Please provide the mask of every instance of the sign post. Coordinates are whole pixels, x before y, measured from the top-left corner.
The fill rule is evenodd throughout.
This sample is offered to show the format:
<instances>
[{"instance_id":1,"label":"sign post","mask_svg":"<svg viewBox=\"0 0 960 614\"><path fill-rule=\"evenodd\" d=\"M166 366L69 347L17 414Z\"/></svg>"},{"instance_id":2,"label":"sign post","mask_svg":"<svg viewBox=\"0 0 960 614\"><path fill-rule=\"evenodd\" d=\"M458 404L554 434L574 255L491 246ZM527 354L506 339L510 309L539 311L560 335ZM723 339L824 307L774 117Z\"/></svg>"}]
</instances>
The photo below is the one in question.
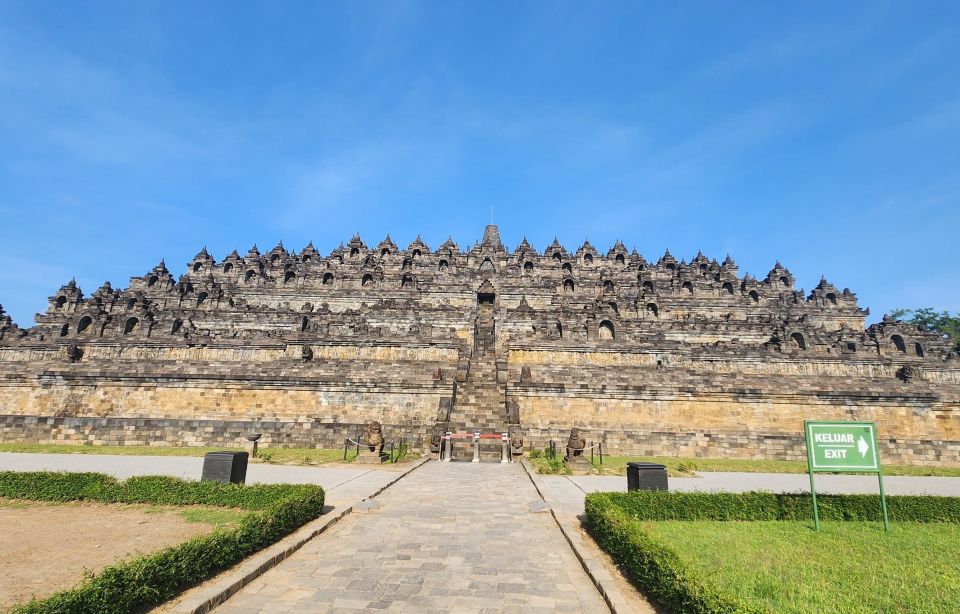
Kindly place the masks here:
<instances>
[{"instance_id":1,"label":"sign post","mask_svg":"<svg viewBox=\"0 0 960 614\"><path fill-rule=\"evenodd\" d=\"M814 421L807 420L804 424L808 457L808 469L810 480L815 527L818 532L820 527L814 477L814 473L876 473L878 477L882 512L885 530L889 532L889 523L876 434L876 424L871 422Z\"/></svg>"}]
</instances>

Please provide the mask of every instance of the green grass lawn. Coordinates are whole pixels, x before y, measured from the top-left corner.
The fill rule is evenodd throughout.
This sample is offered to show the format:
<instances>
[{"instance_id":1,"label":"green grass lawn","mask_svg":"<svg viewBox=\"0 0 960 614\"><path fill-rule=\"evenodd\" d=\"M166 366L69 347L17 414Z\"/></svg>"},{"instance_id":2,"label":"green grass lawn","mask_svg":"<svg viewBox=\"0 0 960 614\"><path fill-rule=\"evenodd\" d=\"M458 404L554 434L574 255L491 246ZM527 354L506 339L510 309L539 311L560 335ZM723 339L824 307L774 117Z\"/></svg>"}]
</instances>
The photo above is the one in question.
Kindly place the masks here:
<instances>
[{"instance_id":1,"label":"green grass lawn","mask_svg":"<svg viewBox=\"0 0 960 614\"><path fill-rule=\"evenodd\" d=\"M882 523L856 522L824 522L820 533L812 531L812 522L637 521L645 533L674 552L691 573L704 582L719 587L758 609L777 613L844 612L925 613L960 612L960 525L931 523L893 523L891 533L884 533Z\"/></svg>"},{"instance_id":2,"label":"green grass lawn","mask_svg":"<svg viewBox=\"0 0 960 614\"><path fill-rule=\"evenodd\" d=\"M603 466L599 465L599 457L595 455L595 463L592 472L597 475L626 475L626 463L633 461L656 462L667 466L668 475L675 477L692 477L698 472L724 471L737 472L780 473L807 473L807 465L805 461L788 461L737 459L668 457L608 456L604 455ZM883 465L884 475L899 476L927 476L960 477L960 467L939 467ZM531 462L540 473L553 474L569 473L559 468L558 463L552 463L541 454L538 459L531 455Z\"/></svg>"},{"instance_id":3,"label":"green grass lawn","mask_svg":"<svg viewBox=\"0 0 960 614\"><path fill-rule=\"evenodd\" d=\"M223 447L165 447L143 446L103 446L60 444L38 444L0 443L0 452L39 453L140 455L159 456L202 456L209 452L227 450ZM250 462L261 462L275 464L298 465L315 465L338 462L343 462L343 449L272 448L260 447L256 460L251 457ZM398 462L414 460L416 456L404 450ZM348 449L347 463L355 459L355 448Z\"/></svg>"}]
</instances>

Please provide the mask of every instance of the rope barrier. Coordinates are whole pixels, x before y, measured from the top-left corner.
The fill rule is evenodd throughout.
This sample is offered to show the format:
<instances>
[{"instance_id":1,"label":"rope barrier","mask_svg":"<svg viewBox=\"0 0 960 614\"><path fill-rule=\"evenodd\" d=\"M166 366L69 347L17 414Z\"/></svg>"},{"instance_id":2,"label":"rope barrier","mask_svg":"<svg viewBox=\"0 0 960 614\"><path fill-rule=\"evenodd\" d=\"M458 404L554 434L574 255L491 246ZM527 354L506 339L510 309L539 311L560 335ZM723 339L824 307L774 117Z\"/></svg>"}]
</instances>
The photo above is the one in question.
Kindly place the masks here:
<instances>
[{"instance_id":1,"label":"rope barrier","mask_svg":"<svg viewBox=\"0 0 960 614\"><path fill-rule=\"evenodd\" d=\"M347 437L344 441L344 451L343 460L347 461L347 452L351 443L356 448L355 454L359 455L360 448L368 445L368 444ZM381 446L385 447L389 444L390 450L389 454L390 462L393 463L397 461L394 458L394 453L398 443L396 440L388 442L382 442ZM402 437L399 441L399 445L401 449L400 455L404 454L402 448L404 440ZM398 461L399 456L397 458Z\"/></svg>"},{"instance_id":2,"label":"rope barrier","mask_svg":"<svg viewBox=\"0 0 960 614\"><path fill-rule=\"evenodd\" d=\"M453 440L472 440L474 449L473 462L480 462L480 444L481 440L493 440L502 442L501 453L501 462L505 463L513 462L513 451L510 442L510 438L508 432L492 433L481 433L477 432L469 433L456 433L448 432L440 436L441 445L438 451L437 461L448 461L452 460L452 446Z\"/></svg>"}]
</instances>

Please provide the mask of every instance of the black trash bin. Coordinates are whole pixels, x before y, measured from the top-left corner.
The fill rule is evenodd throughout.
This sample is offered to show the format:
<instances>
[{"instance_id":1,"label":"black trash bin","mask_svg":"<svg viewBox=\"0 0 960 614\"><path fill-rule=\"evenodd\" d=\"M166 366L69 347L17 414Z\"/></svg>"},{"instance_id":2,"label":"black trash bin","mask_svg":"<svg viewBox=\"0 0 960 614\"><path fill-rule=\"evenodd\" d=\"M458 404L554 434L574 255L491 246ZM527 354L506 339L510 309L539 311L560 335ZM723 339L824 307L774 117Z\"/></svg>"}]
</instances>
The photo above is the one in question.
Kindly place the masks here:
<instances>
[{"instance_id":1,"label":"black trash bin","mask_svg":"<svg viewBox=\"0 0 960 614\"><path fill-rule=\"evenodd\" d=\"M239 483L245 483L248 460L248 453L244 451L221 451L206 453L204 461L201 480L208 481Z\"/></svg>"},{"instance_id":2,"label":"black trash bin","mask_svg":"<svg viewBox=\"0 0 960 614\"><path fill-rule=\"evenodd\" d=\"M645 490L668 490L668 482L666 466L661 464L646 462L627 462L628 491Z\"/></svg>"}]
</instances>

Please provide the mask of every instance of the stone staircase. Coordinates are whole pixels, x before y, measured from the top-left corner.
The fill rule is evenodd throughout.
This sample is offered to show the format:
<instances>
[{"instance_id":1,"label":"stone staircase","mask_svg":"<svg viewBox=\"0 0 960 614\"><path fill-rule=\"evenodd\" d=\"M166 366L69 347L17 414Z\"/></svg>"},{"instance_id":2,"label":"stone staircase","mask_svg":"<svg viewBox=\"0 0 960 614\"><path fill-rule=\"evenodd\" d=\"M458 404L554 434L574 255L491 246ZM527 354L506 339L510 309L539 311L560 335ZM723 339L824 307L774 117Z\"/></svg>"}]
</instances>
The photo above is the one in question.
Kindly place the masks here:
<instances>
[{"instance_id":1,"label":"stone staircase","mask_svg":"<svg viewBox=\"0 0 960 614\"><path fill-rule=\"evenodd\" d=\"M505 403L506 385L498 383L494 310L493 305L480 303L476 317L474 347L466 380L459 385L449 419L450 431L461 432L501 433L506 431L508 418Z\"/></svg>"}]
</instances>

